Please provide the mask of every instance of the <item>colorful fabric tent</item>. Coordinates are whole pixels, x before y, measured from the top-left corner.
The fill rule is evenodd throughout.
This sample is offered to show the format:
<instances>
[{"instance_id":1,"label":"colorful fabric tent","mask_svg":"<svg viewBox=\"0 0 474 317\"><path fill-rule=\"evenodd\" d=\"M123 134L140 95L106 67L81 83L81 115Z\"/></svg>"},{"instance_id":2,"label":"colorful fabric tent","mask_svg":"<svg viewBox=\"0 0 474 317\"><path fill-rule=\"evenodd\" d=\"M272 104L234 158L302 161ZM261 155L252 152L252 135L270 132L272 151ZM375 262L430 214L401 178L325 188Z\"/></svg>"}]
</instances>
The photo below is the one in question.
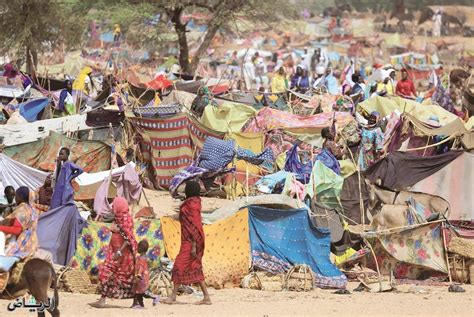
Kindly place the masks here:
<instances>
[{"instance_id":1,"label":"colorful fabric tent","mask_svg":"<svg viewBox=\"0 0 474 317\"><path fill-rule=\"evenodd\" d=\"M382 117L388 116L395 111L399 111L401 114L405 112L410 114L420 121L427 122L431 116L436 115L441 125L443 126L459 118L455 115L447 111L441 107L436 105L423 105L415 101L398 97L388 98L377 96L358 104L358 107L370 114L374 111L379 112Z\"/></svg>"},{"instance_id":2,"label":"colorful fabric tent","mask_svg":"<svg viewBox=\"0 0 474 317\"><path fill-rule=\"evenodd\" d=\"M240 132L247 121L257 113L254 108L242 104L226 102L217 107L209 106L205 108L201 121L204 126L215 131L226 133L235 132Z\"/></svg>"},{"instance_id":3,"label":"colorful fabric tent","mask_svg":"<svg viewBox=\"0 0 474 317\"><path fill-rule=\"evenodd\" d=\"M48 105L50 101L49 98L38 98L21 103L15 106L15 108L19 108L20 112L21 115L29 122L33 122L37 120L38 120L38 114Z\"/></svg>"},{"instance_id":4,"label":"colorful fabric tent","mask_svg":"<svg viewBox=\"0 0 474 317\"><path fill-rule=\"evenodd\" d=\"M435 195L443 198L449 202L450 206L450 212L447 219L454 220L463 220L474 221L474 173L473 169L474 165L474 154L464 152L437 171L413 185L410 190Z\"/></svg>"},{"instance_id":5,"label":"colorful fabric tent","mask_svg":"<svg viewBox=\"0 0 474 317\"><path fill-rule=\"evenodd\" d=\"M278 210L255 206L249 206L249 230L253 265L262 269L276 274L288 272L292 266L299 264L306 264L311 267L315 275L315 286L323 288L345 288L348 279L330 262L330 233L328 228L316 228L312 224L306 209Z\"/></svg>"},{"instance_id":6,"label":"colorful fabric tent","mask_svg":"<svg viewBox=\"0 0 474 317\"><path fill-rule=\"evenodd\" d=\"M306 187L306 193L311 197L316 196L316 201L330 207L341 211L342 207L340 201L340 197L343 185L344 179L342 176L338 175L332 170L324 165L321 161L317 160L314 164L309 182Z\"/></svg>"},{"instance_id":7,"label":"colorful fabric tent","mask_svg":"<svg viewBox=\"0 0 474 317\"><path fill-rule=\"evenodd\" d=\"M76 251L71 261L71 266L85 271L93 276L97 276L98 272L98 266L105 260L111 236L110 223L92 222L87 222L78 238ZM134 221L134 229L135 239L139 242L144 239L148 241L149 245L149 249L146 255L147 256L150 270L157 269L160 264L160 257L165 255L161 223L160 219L154 220Z\"/></svg>"},{"instance_id":8,"label":"colorful fabric tent","mask_svg":"<svg viewBox=\"0 0 474 317\"><path fill-rule=\"evenodd\" d=\"M71 153L70 160L82 167L85 172L98 172L110 169L111 155L111 147L105 143L98 141L80 140L69 138L65 136L51 131L49 137L35 142L8 147L4 151L5 154L15 160L34 168L39 168L50 171L54 171L56 164L56 158L61 147L66 147L70 149Z\"/></svg>"},{"instance_id":9,"label":"colorful fabric tent","mask_svg":"<svg viewBox=\"0 0 474 317\"><path fill-rule=\"evenodd\" d=\"M243 277L248 273L250 266L250 252L248 210L242 210L227 218L209 225L204 225L205 241L205 248L203 260L203 269L207 284L216 288L221 288L230 283L234 286L239 285ZM181 235L180 222L170 217L161 218L163 229L163 235L165 243L166 252L170 259L174 260L179 252Z\"/></svg>"},{"instance_id":10,"label":"colorful fabric tent","mask_svg":"<svg viewBox=\"0 0 474 317\"><path fill-rule=\"evenodd\" d=\"M145 159L150 163L152 179L156 188L168 188L173 177L186 167L191 165L195 157L194 149L202 149L203 143L206 138L210 136L222 139L223 134L205 128L194 119L186 114L181 113L172 117L160 119L141 118L135 117L131 118L134 125L142 136L143 140L140 144Z\"/></svg>"}]
</instances>

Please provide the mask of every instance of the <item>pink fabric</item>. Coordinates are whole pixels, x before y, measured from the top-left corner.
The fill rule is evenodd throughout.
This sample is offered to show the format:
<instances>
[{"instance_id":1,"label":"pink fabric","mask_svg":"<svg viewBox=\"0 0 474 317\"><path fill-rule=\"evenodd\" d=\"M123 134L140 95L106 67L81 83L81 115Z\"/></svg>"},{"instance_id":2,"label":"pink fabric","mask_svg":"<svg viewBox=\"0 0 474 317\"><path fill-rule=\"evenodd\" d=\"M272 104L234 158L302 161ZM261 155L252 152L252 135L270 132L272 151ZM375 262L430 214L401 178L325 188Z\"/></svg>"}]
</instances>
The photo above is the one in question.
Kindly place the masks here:
<instances>
[{"instance_id":1,"label":"pink fabric","mask_svg":"<svg viewBox=\"0 0 474 317\"><path fill-rule=\"evenodd\" d=\"M334 112L322 113L310 116L299 116L267 107L262 109L252 118L247 122L242 132L263 132L275 129L302 128L312 128L321 129L327 127L331 127L334 118L336 121L336 128L339 129L343 127L353 120L354 120L350 113L340 112L336 112L334 117Z\"/></svg>"}]
</instances>

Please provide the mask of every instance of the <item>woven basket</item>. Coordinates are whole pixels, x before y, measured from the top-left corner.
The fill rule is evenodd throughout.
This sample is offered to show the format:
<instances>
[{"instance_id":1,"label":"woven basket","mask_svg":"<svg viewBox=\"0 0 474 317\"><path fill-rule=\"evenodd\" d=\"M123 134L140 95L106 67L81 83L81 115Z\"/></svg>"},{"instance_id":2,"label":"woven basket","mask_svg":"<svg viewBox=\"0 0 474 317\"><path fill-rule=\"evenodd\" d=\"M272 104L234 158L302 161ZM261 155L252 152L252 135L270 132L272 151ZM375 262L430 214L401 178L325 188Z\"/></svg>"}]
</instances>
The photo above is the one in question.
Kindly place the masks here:
<instances>
[{"instance_id":1,"label":"woven basket","mask_svg":"<svg viewBox=\"0 0 474 317\"><path fill-rule=\"evenodd\" d=\"M152 293L155 294L168 297L171 293L173 286L171 279L171 276L166 272L160 271L156 271L151 273L150 286L149 288Z\"/></svg>"},{"instance_id":2,"label":"woven basket","mask_svg":"<svg viewBox=\"0 0 474 317\"><path fill-rule=\"evenodd\" d=\"M455 254L453 255L448 257L449 265L449 267L453 281L463 283L467 283L469 280L469 266L467 265L464 257Z\"/></svg>"},{"instance_id":3,"label":"woven basket","mask_svg":"<svg viewBox=\"0 0 474 317\"><path fill-rule=\"evenodd\" d=\"M86 271L81 270L68 267L63 267L57 271L58 287L62 290L68 292L84 294L98 294L98 284L92 284L89 276Z\"/></svg>"},{"instance_id":4,"label":"woven basket","mask_svg":"<svg viewBox=\"0 0 474 317\"><path fill-rule=\"evenodd\" d=\"M288 272L285 278L285 289L293 291L311 291L314 287L314 275L311 269L308 265L296 265Z\"/></svg>"},{"instance_id":5,"label":"woven basket","mask_svg":"<svg viewBox=\"0 0 474 317\"><path fill-rule=\"evenodd\" d=\"M243 278L241 285L242 288L258 290L273 291L282 291L284 283L284 275L275 275L270 273L264 272L252 272Z\"/></svg>"}]
</instances>

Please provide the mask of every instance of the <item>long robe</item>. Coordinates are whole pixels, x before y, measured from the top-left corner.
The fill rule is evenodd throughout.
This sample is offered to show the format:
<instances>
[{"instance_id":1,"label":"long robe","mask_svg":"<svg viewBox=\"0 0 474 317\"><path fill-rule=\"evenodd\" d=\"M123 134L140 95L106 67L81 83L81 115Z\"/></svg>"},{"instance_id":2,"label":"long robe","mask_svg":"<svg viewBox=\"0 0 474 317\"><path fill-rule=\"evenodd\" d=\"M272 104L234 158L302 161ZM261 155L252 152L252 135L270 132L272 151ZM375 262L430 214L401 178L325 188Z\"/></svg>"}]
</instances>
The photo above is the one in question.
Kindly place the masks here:
<instances>
[{"instance_id":1,"label":"long robe","mask_svg":"<svg viewBox=\"0 0 474 317\"><path fill-rule=\"evenodd\" d=\"M53 209L66 204L68 202L73 201L74 190L70 182L76 177L83 173L83 170L77 165L69 161L65 161L67 162L62 163L56 182L51 200L50 208Z\"/></svg>"},{"instance_id":2,"label":"long robe","mask_svg":"<svg viewBox=\"0 0 474 317\"><path fill-rule=\"evenodd\" d=\"M181 226L181 245L179 253L175 261L172 272L172 281L176 284L188 285L204 281L202 258L204 254L205 242L205 237L201 220L201 199L198 197L192 197L185 200L185 202L181 205L179 218ZM196 244L196 255L194 258L191 254L193 240Z\"/></svg>"}]
</instances>

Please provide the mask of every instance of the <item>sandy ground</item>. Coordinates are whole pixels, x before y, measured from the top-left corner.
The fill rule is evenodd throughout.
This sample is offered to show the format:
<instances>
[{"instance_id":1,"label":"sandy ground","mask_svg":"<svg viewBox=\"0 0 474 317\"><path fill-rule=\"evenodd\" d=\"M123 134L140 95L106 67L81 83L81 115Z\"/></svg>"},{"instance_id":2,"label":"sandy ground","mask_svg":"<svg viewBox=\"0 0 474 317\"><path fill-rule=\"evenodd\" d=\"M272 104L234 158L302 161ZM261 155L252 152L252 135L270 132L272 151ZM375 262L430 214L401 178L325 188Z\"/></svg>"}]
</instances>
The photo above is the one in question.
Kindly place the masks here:
<instances>
[{"instance_id":1,"label":"sandy ground","mask_svg":"<svg viewBox=\"0 0 474 317\"><path fill-rule=\"evenodd\" d=\"M325 290L317 289L307 293L289 292L273 292L238 289L210 290L213 302L213 306L196 306L191 304L199 299L191 295L181 296L177 299L183 304L171 306L160 304L152 308L151 300L145 300L146 309L141 310L127 308L131 305L131 300L115 300L107 303L118 308L94 309L86 304L97 299L97 295L83 295L60 292L60 307L62 316L99 316L103 317L122 316L340 316L457 316L473 316L474 308L474 285L464 285L466 293L449 293L446 287L436 287L405 285L400 285L395 292L383 293L359 293L353 292L349 295L335 295L332 290ZM0 316L36 316L23 309L18 308L15 312L6 312L9 301L0 300ZM348 290L356 288L357 283L350 283Z\"/></svg>"}]
</instances>

